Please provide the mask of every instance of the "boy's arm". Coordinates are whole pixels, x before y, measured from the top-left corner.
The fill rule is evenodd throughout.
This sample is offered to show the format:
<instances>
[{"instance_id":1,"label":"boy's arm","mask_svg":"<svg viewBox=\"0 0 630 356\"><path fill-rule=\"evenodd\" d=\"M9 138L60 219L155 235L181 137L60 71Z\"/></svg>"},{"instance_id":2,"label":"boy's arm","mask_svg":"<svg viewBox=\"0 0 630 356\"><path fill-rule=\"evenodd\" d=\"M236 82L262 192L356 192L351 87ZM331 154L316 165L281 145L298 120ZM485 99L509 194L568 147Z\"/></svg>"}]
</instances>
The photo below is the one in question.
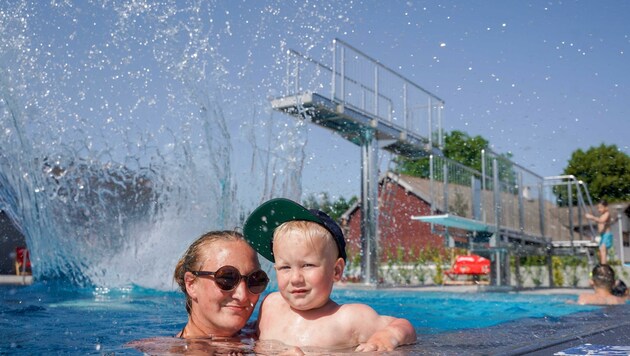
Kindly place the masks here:
<instances>
[{"instance_id":1,"label":"boy's arm","mask_svg":"<svg viewBox=\"0 0 630 356\"><path fill-rule=\"evenodd\" d=\"M414 328L410 322L406 319L381 316L381 318L391 319L387 326L373 333L366 342L359 345L355 350L356 351L364 352L377 351L390 351L401 345L415 343L416 341L416 333Z\"/></svg>"},{"instance_id":2,"label":"boy's arm","mask_svg":"<svg viewBox=\"0 0 630 356\"><path fill-rule=\"evenodd\" d=\"M610 213L609 212L605 212L598 217L597 217L589 213L585 214L585 217L588 219L593 221L597 223L607 223L610 217Z\"/></svg>"}]
</instances>

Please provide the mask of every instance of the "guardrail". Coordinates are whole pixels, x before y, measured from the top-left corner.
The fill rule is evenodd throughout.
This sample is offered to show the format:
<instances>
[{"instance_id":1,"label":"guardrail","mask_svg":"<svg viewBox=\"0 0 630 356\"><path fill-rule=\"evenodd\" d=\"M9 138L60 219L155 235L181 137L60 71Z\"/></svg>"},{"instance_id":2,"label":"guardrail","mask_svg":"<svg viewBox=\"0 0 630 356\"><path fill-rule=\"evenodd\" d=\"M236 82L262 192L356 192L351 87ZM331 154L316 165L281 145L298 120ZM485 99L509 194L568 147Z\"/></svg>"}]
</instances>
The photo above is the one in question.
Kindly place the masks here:
<instances>
[{"instance_id":1,"label":"guardrail","mask_svg":"<svg viewBox=\"0 0 630 356\"><path fill-rule=\"evenodd\" d=\"M332 67L294 50L288 50L286 60L286 77L284 81L285 97L306 92L314 92L327 97L336 102L375 119L382 120L416 135L427 138L431 147L441 147L443 143L443 133L442 126L444 101L381 63L341 40L335 39L330 50Z\"/></svg>"},{"instance_id":2,"label":"guardrail","mask_svg":"<svg viewBox=\"0 0 630 356\"><path fill-rule=\"evenodd\" d=\"M493 227L494 231L507 231L514 237L531 237L561 246L576 246L592 242L596 234L596 229L592 222L582 218L593 206L586 184L572 176L542 177L502 156L489 151L481 151L482 171L477 171L445 157L429 156L430 196L432 211L476 220Z\"/></svg>"}]
</instances>

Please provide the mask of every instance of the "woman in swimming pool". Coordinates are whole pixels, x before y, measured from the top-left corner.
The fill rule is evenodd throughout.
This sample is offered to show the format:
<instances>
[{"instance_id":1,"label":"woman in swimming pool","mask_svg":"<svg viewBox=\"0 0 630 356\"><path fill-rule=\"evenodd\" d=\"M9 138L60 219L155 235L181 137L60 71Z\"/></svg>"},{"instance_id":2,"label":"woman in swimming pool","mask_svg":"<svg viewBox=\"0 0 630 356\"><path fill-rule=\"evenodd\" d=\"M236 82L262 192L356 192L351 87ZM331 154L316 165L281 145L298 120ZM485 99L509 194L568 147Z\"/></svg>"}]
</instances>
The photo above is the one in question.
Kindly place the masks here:
<instances>
[{"instance_id":1,"label":"woman in swimming pool","mask_svg":"<svg viewBox=\"0 0 630 356\"><path fill-rule=\"evenodd\" d=\"M186 308L188 315L188 322L176 336L180 338L234 337L247 323L261 294L265 289L269 280L265 272L261 270L257 254L244 239L240 233L232 231L213 231L205 234L192 243L177 263L174 274L175 280L186 297Z\"/></svg>"}]
</instances>

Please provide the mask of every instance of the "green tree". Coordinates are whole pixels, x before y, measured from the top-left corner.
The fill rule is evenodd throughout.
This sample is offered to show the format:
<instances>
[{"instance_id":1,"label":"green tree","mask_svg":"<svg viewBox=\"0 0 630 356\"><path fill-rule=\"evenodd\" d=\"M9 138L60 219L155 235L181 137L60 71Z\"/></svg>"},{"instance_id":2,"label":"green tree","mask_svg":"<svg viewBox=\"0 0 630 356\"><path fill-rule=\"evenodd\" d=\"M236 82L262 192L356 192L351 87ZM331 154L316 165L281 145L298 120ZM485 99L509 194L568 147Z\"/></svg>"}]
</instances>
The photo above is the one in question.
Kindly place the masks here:
<instances>
[{"instance_id":1,"label":"green tree","mask_svg":"<svg viewBox=\"0 0 630 356\"><path fill-rule=\"evenodd\" d=\"M311 194L306 197L303 202L304 206L310 209L317 209L322 211L329 215L335 221L339 222L342 214L348 210L358 199L355 195L350 200L346 200L344 197L340 197L335 201L331 203L328 193L323 192L316 195L315 194Z\"/></svg>"},{"instance_id":2,"label":"green tree","mask_svg":"<svg viewBox=\"0 0 630 356\"><path fill-rule=\"evenodd\" d=\"M599 147L590 147L586 152L579 149L573 152L567 166L563 173L567 175L572 175L586 183L591 196L595 201L603 199L612 202L630 201L630 156L619 150L616 145L612 145L608 146L602 143Z\"/></svg>"},{"instance_id":3,"label":"green tree","mask_svg":"<svg viewBox=\"0 0 630 356\"><path fill-rule=\"evenodd\" d=\"M462 131L455 130L445 135L443 153L445 157L462 164L477 171L482 172L482 163L481 150L488 150L489 145L489 141L478 135L473 137ZM425 178L429 177L429 158L425 157L418 159L411 159L403 157L397 157L396 160L398 173L421 177ZM512 168L505 165L511 162L511 154L498 154L500 169L503 178L514 176ZM491 169L491 166L486 168Z\"/></svg>"},{"instance_id":4,"label":"green tree","mask_svg":"<svg viewBox=\"0 0 630 356\"><path fill-rule=\"evenodd\" d=\"M444 141L445 143L443 152L445 157L451 159L477 171L481 171L482 166L481 155L481 150L488 149L489 141L478 135L471 138L467 133L456 130L446 134Z\"/></svg>"}]
</instances>

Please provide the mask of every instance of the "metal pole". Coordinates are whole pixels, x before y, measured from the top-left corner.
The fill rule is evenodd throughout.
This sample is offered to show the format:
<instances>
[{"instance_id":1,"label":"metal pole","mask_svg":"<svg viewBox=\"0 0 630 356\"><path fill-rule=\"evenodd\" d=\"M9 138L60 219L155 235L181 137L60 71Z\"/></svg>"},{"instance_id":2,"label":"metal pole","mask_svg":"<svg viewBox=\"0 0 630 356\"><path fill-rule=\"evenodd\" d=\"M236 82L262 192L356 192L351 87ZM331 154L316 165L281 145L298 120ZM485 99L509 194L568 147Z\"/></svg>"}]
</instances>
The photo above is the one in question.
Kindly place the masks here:
<instances>
[{"instance_id":1,"label":"metal pole","mask_svg":"<svg viewBox=\"0 0 630 356\"><path fill-rule=\"evenodd\" d=\"M300 83L300 68L299 68L301 60L299 59L296 60L295 75L295 93L296 95L299 93Z\"/></svg>"},{"instance_id":2,"label":"metal pole","mask_svg":"<svg viewBox=\"0 0 630 356\"><path fill-rule=\"evenodd\" d=\"M518 196L519 218L519 229L521 234L523 234L525 229L525 217L523 197L523 174L522 172L518 172Z\"/></svg>"},{"instance_id":3,"label":"metal pole","mask_svg":"<svg viewBox=\"0 0 630 356\"><path fill-rule=\"evenodd\" d=\"M570 182L567 186L568 192L567 190L568 208L568 213L569 229L570 241L571 247L575 247L574 244L574 236L573 232L574 230L573 215L572 186Z\"/></svg>"},{"instance_id":4,"label":"metal pole","mask_svg":"<svg viewBox=\"0 0 630 356\"><path fill-rule=\"evenodd\" d=\"M541 236L545 237L545 221L544 200L544 186L542 181L538 183L539 197L539 218L540 230ZM552 240L549 236L548 241Z\"/></svg>"},{"instance_id":5,"label":"metal pole","mask_svg":"<svg viewBox=\"0 0 630 356\"><path fill-rule=\"evenodd\" d=\"M287 50L286 61L286 73L285 92L285 96L288 96L289 94L290 78L291 75L290 74L290 51Z\"/></svg>"},{"instance_id":6,"label":"metal pole","mask_svg":"<svg viewBox=\"0 0 630 356\"><path fill-rule=\"evenodd\" d=\"M621 214L621 206L620 204L617 208L617 224L619 224L619 257L621 260L621 268L625 267L626 262L626 258L624 257L623 236L623 222Z\"/></svg>"},{"instance_id":7,"label":"metal pole","mask_svg":"<svg viewBox=\"0 0 630 356\"><path fill-rule=\"evenodd\" d=\"M501 239L500 223L501 211L500 190L498 172L498 163L495 157L493 161L494 206L495 224L495 229L494 244L491 243L491 247L498 247ZM495 268L496 272L495 275L496 277L492 284L498 286L502 285L502 270L501 266L502 260L501 255L498 249L495 252Z\"/></svg>"},{"instance_id":8,"label":"metal pole","mask_svg":"<svg viewBox=\"0 0 630 356\"><path fill-rule=\"evenodd\" d=\"M379 115L379 111L378 103L379 95L378 84L379 86L378 75L379 75L378 66L374 66L374 96L375 94L374 103L374 114L377 118Z\"/></svg>"},{"instance_id":9,"label":"metal pole","mask_svg":"<svg viewBox=\"0 0 630 356\"><path fill-rule=\"evenodd\" d=\"M333 49L332 47L333 55L332 73L331 86L331 101L335 101L336 89L336 68L337 64L336 55L336 39L333 39Z\"/></svg>"},{"instance_id":10,"label":"metal pole","mask_svg":"<svg viewBox=\"0 0 630 356\"><path fill-rule=\"evenodd\" d=\"M443 142L442 123L442 113L443 105L440 101L440 103L438 107L438 146L441 150L443 147Z\"/></svg>"},{"instance_id":11,"label":"metal pole","mask_svg":"<svg viewBox=\"0 0 630 356\"><path fill-rule=\"evenodd\" d=\"M434 156L430 154L429 159L430 168L429 166L430 181L430 204L431 214L433 215L435 212L435 206L434 185Z\"/></svg>"},{"instance_id":12,"label":"metal pole","mask_svg":"<svg viewBox=\"0 0 630 356\"><path fill-rule=\"evenodd\" d=\"M407 83L403 83L403 107L405 128L408 132L409 131L408 112L408 104L407 99L408 101L407 94Z\"/></svg>"},{"instance_id":13,"label":"metal pole","mask_svg":"<svg viewBox=\"0 0 630 356\"><path fill-rule=\"evenodd\" d=\"M443 180L443 212L445 213L449 213L448 202L448 172L449 174L447 163L445 160L442 166Z\"/></svg>"},{"instance_id":14,"label":"metal pole","mask_svg":"<svg viewBox=\"0 0 630 356\"><path fill-rule=\"evenodd\" d=\"M494 208L495 222L497 237L498 240L499 238L501 219L502 208L501 203L501 191L499 183L498 167L498 163L496 158L494 158L492 164L493 162L493 174Z\"/></svg>"},{"instance_id":15,"label":"metal pole","mask_svg":"<svg viewBox=\"0 0 630 356\"><path fill-rule=\"evenodd\" d=\"M487 216L485 207L486 175L486 169L485 150L483 149L481 150L482 182L481 181L482 186L481 199L480 198L481 204L481 217L483 222L486 223L487 221Z\"/></svg>"},{"instance_id":16,"label":"metal pole","mask_svg":"<svg viewBox=\"0 0 630 356\"><path fill-rule=\"evenodd\" d=\"M341 102L345 104L345 49L342 45L341 50L341 62L340 64L341 68L340 83L341 89L340 87L341 95Z\"/></svg>"},{"instance_id":17,"label":"metal pole","mask_svg":"<svg viewBox=\"0 0 630 356\"><path fill-rule=\"evenodd\" d=\"M429 146L431 150L433 147L432 127L432 113L431 106L432 104L431 97L428 97L428 113L427 111L428 117L428 134Z\"/></svg>"},{"instance_id":18,"label":"metal pole","mask_svg":"<svg viewBox=\"0 0 630 356\"><path fill-rule=\"evenodd\" d=\"M361 215L362 219L361 223L362 239L361 243L363 255L362 262L362 268L365 284L376 284L378 281L378 266L379 262L378 253L378 178L377 172L378 148L373 130L365 130L361 148L362 154L362 170L361 175L362 183L361 190L362 208Z\"/></svg>"},{"instance_id":19,"label":"metal pole","mask_svg":"<svg viewBox=\"0 0 630 356\"><path fill-rule=\"evenodd\" d=\"M430 183L429 181L430 187L430 209L431 215L435 214L436 209L435 205L434 180L435 179L434 174L434 157L433 155L429 155L429 162L430 168L429 166ZM431 233L435 233L435 227L433 223L431 223Z\"/></svg>"}]
</instances>

